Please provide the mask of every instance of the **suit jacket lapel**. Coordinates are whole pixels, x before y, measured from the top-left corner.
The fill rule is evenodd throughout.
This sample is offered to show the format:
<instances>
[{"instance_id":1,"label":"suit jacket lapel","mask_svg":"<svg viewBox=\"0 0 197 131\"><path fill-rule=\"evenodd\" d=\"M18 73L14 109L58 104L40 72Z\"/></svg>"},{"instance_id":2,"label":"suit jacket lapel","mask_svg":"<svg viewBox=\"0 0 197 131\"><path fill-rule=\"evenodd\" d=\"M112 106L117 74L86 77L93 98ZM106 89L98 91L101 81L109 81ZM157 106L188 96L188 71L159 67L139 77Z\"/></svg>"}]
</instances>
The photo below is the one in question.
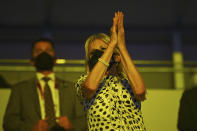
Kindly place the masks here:
<instances>
[{"instance_id":1,"label":"suit jacket lapel","mask_svg":"<svg viewBox=\"0 0 197 131\"><path fill-rule=\"evenodd\" d=\"M63 92L63 82L59 79L56 77L57 89L58 87L59 93L59 100L60 112L60 116L61 116L65 113L61 112L64 110L62 109L63 107L62 108L63 102L62 101L64 100L63 95L64 95Z\"/></svg>"},{"instance_id":2,"label":"suit jacket lapel","mask_svg":"<svg viewBox=\"0 0 197 131\"><path fill-rule=\"evenodd\" d=\"M35 76L32 80L32 82L31 80L29 84L30 88L30 93L28 93L32 96L29 98L32 98L32 102L33 102L35 108L34 108L40 119L41 119L41 114L39 100L37 89L37 80Z\"/></svg>"},{"instance_id":3,"label":"suit jacket lapel","mask_svg":"<svg viewBox=\"0 0 197 131\"><path fill-rule=\"evenodd\" d=\"M67 82L57 78L56 81L57 79L58 86L57 84L59 91L59 96L60 112L60 116L68 115L69 109L72 105L72 101L73 101L71 96L73 95L69 93L71 93L69 87L70 86ZM69 106L69 107L66 106L70 105Z\"/></svg>"}]
</instances>

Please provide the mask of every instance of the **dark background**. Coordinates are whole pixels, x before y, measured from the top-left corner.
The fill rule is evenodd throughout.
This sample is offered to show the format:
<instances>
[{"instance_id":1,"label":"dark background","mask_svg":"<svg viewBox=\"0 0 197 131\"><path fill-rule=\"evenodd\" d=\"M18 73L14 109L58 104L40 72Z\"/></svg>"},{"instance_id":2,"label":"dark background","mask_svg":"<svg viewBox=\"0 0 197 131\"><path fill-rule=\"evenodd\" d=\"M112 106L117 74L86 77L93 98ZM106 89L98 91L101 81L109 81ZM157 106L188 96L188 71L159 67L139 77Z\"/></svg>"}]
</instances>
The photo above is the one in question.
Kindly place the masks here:
<instances>
[{"instance_id":1,"label":"dark background","mask_svg":"<svg viewBox=\"0 0 197 131\"><path fill-rule=\"evenodd\" d=\"M43 36L52 38L56 43L56 53L59 58L72 59L84 59L84 43L87 37L92 34L102 32L109 34L109 30L112 23L112 19L115 11L123 11L125 18L125 29L128 49L133 59L144 60L171 60L173 51L175 51L174 47L173 38L176 33L180 33L180 41L181 49L178 51L182 51L185 60L197 60L196 50L197 48L197 7L196 9L197 1L195 0L118 0L101 0L97 1L91 0L82 0L84 1L76 0L0 0L0 59L26 59L30 58L30 50L32 41Z\"/></svg>"}]
</instances>

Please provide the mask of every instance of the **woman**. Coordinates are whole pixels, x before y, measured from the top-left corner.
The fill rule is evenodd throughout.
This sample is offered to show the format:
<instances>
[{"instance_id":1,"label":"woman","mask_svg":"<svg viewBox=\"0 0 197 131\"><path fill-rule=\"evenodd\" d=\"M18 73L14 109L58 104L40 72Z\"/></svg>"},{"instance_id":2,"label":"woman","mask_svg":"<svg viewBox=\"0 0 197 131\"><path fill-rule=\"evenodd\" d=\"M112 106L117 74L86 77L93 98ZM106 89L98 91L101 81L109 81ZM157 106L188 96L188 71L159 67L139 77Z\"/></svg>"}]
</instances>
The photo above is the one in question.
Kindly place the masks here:
<instances>
[{"instance_id":1,"label":"woman","mask_svg":"<svg viewBox=\"0 0 197 131\"><path fill-rule=\"evenodd\" d=\"M123 12L116 12L113 21L113 25L111 29L111 37L108 36L102 33L90 36L87 40L85 45L86 55L86 75L82 75L75 85L79 97L83 103L87 114L88 124L88 130L125 130L130 131L135 130L145 130L142 115L140 110L141 106L140 101L145 100L145 96L146 90L144 83L131 58L126 48L124 31L123 22Z\"/></svg>"}]
</instances>

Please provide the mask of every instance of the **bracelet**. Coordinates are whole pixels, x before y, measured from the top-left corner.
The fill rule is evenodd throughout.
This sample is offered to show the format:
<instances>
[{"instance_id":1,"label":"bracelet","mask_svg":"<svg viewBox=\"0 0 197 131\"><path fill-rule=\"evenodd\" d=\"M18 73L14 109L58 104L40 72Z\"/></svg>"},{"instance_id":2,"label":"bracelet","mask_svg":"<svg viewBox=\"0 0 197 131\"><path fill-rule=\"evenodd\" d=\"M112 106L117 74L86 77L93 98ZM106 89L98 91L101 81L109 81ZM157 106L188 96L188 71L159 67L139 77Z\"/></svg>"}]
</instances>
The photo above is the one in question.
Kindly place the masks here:
<instances>
[{"instance_id":1,"label":"bracelet","mask_svg":"<svg viewBox=\"0 0 197 131\"><path fill-rule=\"evenodd\" d=\"M99 58L98 61L102 63L106 66L108 67L110 65L103 60L104 59Z\"/></svg>"}]
</instances>

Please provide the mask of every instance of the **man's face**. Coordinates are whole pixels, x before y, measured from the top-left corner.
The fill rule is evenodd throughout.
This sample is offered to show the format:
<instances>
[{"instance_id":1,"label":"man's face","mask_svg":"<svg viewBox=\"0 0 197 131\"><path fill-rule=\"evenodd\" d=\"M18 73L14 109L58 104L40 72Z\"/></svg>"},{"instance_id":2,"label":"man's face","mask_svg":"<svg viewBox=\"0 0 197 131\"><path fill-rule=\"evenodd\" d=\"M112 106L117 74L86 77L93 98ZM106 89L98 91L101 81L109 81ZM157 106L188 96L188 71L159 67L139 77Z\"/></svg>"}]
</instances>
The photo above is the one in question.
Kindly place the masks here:
<instances>
[{"instance_id":1,"label":"man's face","mask_svg":"<svg viewBox=\"0 0 197 131\"><path fill-rule=\"evenodd\" d=\"M32 58L36 58L37 56L43 52L45 52L54 57L55 55L55 54L54 50L52 46L49 42L43 41L39 41L41 42L37 42L34 47L32 54Z\"/></svg>"},{"instance_id":2,"label":"man's face","mask_svg":"<svg viewBox=\"0 0 197 131\"><path fill-rule=\"evenodd\" d=\"M34 67L35 65L35 61L34 61L36 57L40 55L41 53L45 52L50 55L50 56L55 57L55 53L53 48L51 44L49 42L45 41L42 41L38 42L34 45L32 53L32 58L34 59L31 59L31 63ZM54 60L54 65L56 62L56 60Z\"/></svg>"}]
</instances>

